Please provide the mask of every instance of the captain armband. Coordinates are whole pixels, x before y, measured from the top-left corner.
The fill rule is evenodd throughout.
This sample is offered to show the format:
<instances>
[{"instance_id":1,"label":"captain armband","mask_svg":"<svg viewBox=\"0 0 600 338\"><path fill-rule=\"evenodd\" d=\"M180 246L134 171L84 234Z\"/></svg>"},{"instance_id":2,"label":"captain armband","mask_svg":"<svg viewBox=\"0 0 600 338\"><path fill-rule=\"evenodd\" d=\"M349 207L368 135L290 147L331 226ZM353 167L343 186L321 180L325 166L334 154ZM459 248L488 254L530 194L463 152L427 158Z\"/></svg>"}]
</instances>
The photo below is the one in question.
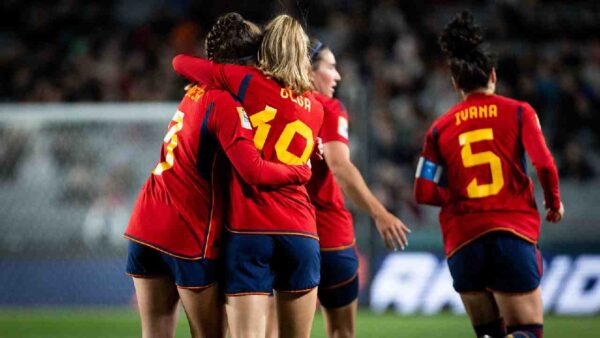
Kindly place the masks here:
<instances>
[{"instance_id":1,"label":"captain armband","mask_svg":"<svg viewBox=\"0 0 600 338\"><path fill-rule=\"evenodd\" d=\"M431 161L423 157L420 157L418 163L415 178L420 178L428 180L440 185L440 181L442 178L443 170L442 166Z\"/></svg>"}]
</instances>

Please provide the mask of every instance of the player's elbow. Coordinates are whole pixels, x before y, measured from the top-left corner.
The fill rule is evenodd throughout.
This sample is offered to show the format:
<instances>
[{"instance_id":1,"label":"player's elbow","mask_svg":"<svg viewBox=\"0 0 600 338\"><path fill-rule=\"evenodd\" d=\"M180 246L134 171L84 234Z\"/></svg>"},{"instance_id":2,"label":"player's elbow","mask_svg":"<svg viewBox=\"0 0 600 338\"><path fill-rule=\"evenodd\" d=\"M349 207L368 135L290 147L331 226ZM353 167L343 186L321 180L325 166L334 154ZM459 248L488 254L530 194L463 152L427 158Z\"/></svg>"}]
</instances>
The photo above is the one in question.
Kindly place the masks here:
<instances>
[{"instance_id":1,"label":"player's elbow","mask_svg":"<svg viewBox=\"0 0 600 338\"><path fill-rule=\"evenodd\" d=\"M175 56L172 61L172 66L175 72L179 74L183 74L185 67L184 65L186 56L185 54L179 54Z\"/></svg>"},{"instance_id":2,"label":"player's elbow","mask_svg":"<svg viewBox=\"0 0 600 338\"><path fill-rule=\"evenodd\" d=\"M418 204L424 204L436 206L440 206L441 205L439 197L436 193L436 189L426 182L421 179L417 179L415 183L413 191L413 195L415 200Z\"/></svg>"}]
</instances>

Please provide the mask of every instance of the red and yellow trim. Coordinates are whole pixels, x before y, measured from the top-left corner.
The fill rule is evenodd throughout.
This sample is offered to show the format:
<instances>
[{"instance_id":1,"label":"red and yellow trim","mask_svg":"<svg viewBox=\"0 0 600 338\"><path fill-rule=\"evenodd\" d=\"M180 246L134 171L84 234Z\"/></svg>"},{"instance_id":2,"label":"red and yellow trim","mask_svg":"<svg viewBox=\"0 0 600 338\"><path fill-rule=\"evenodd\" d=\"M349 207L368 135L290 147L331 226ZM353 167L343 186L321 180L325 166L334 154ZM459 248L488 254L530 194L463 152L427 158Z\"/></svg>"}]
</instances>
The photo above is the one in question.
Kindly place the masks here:
<instances>
[{"instance_id":1,"label":"red and yellow trim","mask_svg":"<svg viewBox=\"0 0 600 338\"><path fill-rule=\"evenodd\" d=\"M323 290L329 290L341 287L350 283L355 279L358 278L358 272L356 272L352 277L346 280L341 282L327 287L323 286L319 287Z\"/></svg>"},{"instance_id":2,"label":"red and yellow trim","mask_svg":"<svg viewBox=\"0 0 600 338\"><path fill-rule=\"evenodd\" d=\"M192 257L175 254L157 246L131 236L124 233L123 237L127 239L137 243L151 248L160 252L179 259L183 259L187 260L194 261L200 260L205 258L203 255Z\"/></svg>"},{"instance_id":3,"label":"red and yellow trim","mask_svg":"<svg viewBox=\"0 0 600 338\"><path fill-rule=\"evenodd\" d=\"M298 290L282 290L276 289L277 292L296 293L302 293L311 291L318 287L318 285L310 288Z\"/></svg>"},{"instance_id":4,"label":"red and yellow trim","mask_svg":"<svg viewBox=\"0 0 600 338\"><path fill-rule=\"evenodd\" d=\"M266 230L251 231L235 230L231 228L226 226L226 230L231 233L235 234L256 235L289 235L305 237L314 239L318 241L319 237L315 235L300 232L288 231L280 231L272 230L274 231Z\"/></svg>"},{"instance_id":5,"label":"red and yellow trim","mask_svg":"<svg viewBox=\"0 0 600 338\"><path fill-rule=\"evenodd\" d=\"M538 242L526 236L517 232L514 228L500 227L497 228L493 228L483 232L474 237L469 240L462 243L449 253L446 255L447 259L451 257L462 248L481 237L492 232L501 231L505 232L509 232L522 239L532 244L536 244Z\"/></svg>"},{"instance_id":6,"label":"red and yellow trim","mask_svg":"<svg viewBox=\"0 0 600 338\"><path fill-rule=\"evenodd\" d=\"M353 239L351 243L346 245L335 247L322 247L321 246L320 251L338 251L345 250L354 246L355 246L356 242L356 239Z\"/></svg>"},{"instance_id":7,"label":"red and yellow trim","mask_svg":"<svg viewBox=\"0 0 600 338\"><path fill-rule=\"evenodd\" d=\"M181 289L192 290L200 290L207 289L218 284L218 282L214 282L207 285L201 286L183 286L176 284L177 288Z\"/></svg>"},{"instance_id":8,"label":"red and yellow trim","mask_svg":"<svg viewBox=\"0 0 600 338\"><path fill-rule=\"evenodd\" d=\"M231 297L237 297L255 295L260 295L269 296L272 294L269 292L246 292L242 293L225 293L226 296Z\"/></svg>"}]
</instances>

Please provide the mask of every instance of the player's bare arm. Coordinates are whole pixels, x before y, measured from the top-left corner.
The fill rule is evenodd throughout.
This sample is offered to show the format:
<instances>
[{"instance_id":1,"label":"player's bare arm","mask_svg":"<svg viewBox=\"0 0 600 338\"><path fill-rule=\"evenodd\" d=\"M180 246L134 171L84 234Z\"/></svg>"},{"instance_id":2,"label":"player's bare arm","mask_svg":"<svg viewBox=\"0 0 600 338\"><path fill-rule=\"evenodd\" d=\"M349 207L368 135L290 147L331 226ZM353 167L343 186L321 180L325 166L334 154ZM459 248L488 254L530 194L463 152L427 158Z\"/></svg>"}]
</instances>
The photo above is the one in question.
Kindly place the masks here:
<instances>
[{"instance_id":1,"label":"player's bare arm","mask_svg":"<svg viewBox=\"0 0 600 338\"><path fill-rule=\"evenodd\" d=\"M408 243L407 234L411 231L402 221L387 211L380 201L375 197L366 184L362 176L358 170L350 160L349 147L342 142L336 141L332 141L324 144L324 156L328 166L332 172L336 180L355 205L367 212L374 220L378 230L387 247L391 249L405 248Z\"/></svg>"}]
</instances>

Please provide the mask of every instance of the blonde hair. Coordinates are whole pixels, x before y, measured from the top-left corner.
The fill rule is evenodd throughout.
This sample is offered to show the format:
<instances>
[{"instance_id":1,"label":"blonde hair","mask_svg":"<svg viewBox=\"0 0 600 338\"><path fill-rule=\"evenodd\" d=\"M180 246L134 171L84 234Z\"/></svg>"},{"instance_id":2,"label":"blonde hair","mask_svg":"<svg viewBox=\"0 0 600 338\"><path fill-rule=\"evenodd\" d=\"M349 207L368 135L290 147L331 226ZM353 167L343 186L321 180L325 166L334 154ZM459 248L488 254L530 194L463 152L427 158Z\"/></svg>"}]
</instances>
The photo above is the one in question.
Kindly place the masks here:
<instances>
[{"instance_id":1,"label":"blonde hair","mask_svg":"<svg viewBox=\"0 0 600 338\"><path fill-rule=\"evenodd\" d=\"M287 15L279 15L270 22L266 27L263 39L258 52L258 63L257 67L262 70L265 74L281 82L295 93L299 95L307 91L312 89L310 73L310 61L308 53L308 46L309 42L308 38L299 22L293 18Z\"/></svg>"}]
</instances>

